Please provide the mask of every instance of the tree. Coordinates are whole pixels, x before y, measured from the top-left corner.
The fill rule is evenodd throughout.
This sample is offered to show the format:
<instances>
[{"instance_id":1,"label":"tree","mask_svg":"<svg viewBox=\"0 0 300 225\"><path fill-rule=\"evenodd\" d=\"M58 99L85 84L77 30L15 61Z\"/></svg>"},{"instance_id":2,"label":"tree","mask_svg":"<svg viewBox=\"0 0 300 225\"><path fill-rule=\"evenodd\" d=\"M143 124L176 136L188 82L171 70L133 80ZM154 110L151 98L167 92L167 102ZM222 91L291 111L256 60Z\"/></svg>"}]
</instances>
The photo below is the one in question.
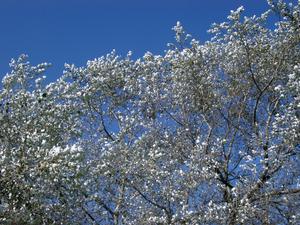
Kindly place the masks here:
<instances>
[{"instance_id":1,"label":"tree","mask_svg":"<svg viewBox=\"0 0 300 225\"><path fill-rule=\"evenodd\" d=\"M142 58L133 60L130 51L125 58L119 57L114 51L106 56L89 61L85 67L66 64L63 76L53 83L43 86L38 76L46 70L47 64L31 67L23 56L11 63L12 72L4 78L1 93L1 127L0 136L1 172L0 213L3 223L122 224L297 224L300 220L300 169L299 165L300 131L300 1L295 5L278 2L268 1L270 9L258 17L242 17L243 7L231 12L227 22L213 25L210 31L213 35L212 39L202 44L189 36L178 21L174 28L176 43L171 44L163 56L146 53ZM267 25L272 12L280 16L274 29Z\"/></svg>"},{"instance_id":2,"label":"tree","mask_svg":"<svg viewBox=\"0 0 300 225\"><path fill-rule=\"evenodd\" d=\"M64 86L64 82L60 81L42 88L42 82L45 77L41 75L49 65L45 63L34 67L30 66L24 54L17 60L12 60L11 65L12 71L3 78L3 87L0 93L1 106L0 117L1 122L0 139L0 160L1 164L0 177L0 198L1 202L0 219L1 223L14 224L21 224L25 223L36 224L64 221L72 212L68 207L75 201L67 198L71 189L72 177L78 172L79 164L75 162L80 156L80 148L70 142L71 138L78 136L77 119L73 115L74 108L64 96L68 91Z\"/></svg>"}]
</instances>

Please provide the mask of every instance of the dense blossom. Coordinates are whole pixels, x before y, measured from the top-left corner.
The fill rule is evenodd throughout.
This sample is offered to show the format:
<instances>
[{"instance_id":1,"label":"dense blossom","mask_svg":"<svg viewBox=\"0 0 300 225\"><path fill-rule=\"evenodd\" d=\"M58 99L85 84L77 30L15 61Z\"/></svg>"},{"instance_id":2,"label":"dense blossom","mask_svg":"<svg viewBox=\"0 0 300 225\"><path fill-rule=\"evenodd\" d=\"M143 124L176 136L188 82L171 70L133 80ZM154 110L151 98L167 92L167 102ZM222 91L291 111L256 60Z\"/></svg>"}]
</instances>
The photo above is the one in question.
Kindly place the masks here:
<instances>
[{"instance_id":1,"label":"dense blossom","mask_svg":"<svg viewBox=\"0 0 300 225\"><path fill-rule=\"evenodd\" d=\"M211 25L212 39L202 44L186 33L179 21L174 28L176 42L169 45L163 56L146 52L142 58L133 59L131 51L123 58L113 51L105 56L88 61L82 68L66 63L64 73L56 82L44 85L44 73L49 66L46 62L32 67L24 54L10 64L12 71L3 78L0 96L0 223L9 224L209 224L299 224L300 220L300 51L300 1L294 5L283 2L267 1L271 9L259 16L243 17L243 6L231 12L225 23ZM268 26L270 15L280 16L274 27Z\"/></svg>"}]
</instances>

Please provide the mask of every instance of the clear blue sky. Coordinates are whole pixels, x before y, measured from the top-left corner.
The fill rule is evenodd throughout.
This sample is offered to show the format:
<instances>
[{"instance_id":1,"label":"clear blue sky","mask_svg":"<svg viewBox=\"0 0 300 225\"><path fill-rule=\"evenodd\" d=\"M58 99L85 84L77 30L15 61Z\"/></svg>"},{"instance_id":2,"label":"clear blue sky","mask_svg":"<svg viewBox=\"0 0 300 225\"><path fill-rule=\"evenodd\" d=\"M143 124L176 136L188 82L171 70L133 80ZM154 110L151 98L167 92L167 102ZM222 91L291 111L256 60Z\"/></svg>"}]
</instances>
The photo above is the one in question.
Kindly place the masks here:
<instances>
[{"instance_id":1,"label":"clear blue sky","mask_svg":"<svg viewBox=\"0 0 300 225\"><path fill-rule=\"evenodd\" d=\"M133 51L133 57L141 57L145 51L150 51L156 54L163 54L168 42L173 42L173 33L170 29L180 20L188 32L201 41L206 41L209 37L207 33L211 23L225 21L229 11L243 5L246 10L246 15L259 14L267 8L266 0L0 0L0 78L9 70L8 63L12 57L16 57L22 53L28 54L32 63L51 62L54 66L45 74L52 80L56 79L62 72L64 62L73 63L80 66L85 64L87 60L103 55L114 49L121 55L125 55L129 50Z\"/></svg>"}]
</instances>

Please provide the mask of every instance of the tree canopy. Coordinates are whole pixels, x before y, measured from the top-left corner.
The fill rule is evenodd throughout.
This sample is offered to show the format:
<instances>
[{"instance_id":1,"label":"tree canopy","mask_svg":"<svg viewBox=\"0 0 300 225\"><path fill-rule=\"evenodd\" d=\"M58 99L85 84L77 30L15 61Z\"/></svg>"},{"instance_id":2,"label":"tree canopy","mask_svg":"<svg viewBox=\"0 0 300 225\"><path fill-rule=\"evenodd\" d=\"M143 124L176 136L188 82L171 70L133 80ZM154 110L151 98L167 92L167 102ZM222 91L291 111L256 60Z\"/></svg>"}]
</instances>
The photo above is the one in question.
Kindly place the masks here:
<instances>
[{"instance_id":1,"label":"tree canopy","mask_svg":"<svg viewBox=\"0 0 300 225\"><path fill-rule=\"evenodd\" d=\"M202 44L186 33L179 21L174 28L176 42L169 45L164 55L154 55L148 51L142 58L133 59L130 51L126 57L121 57L114 51L104 56L89 61L82 67L66 64L62 75L54 82L46 85L44 73L51 64L43 63L33 67L25 54L10 63L11 71L3 78L0 96L0 223L7 224L227 224L299 224L300 218L300 1L293 5L280 1L276 2L269 0L269 10L259 16L243 17L243 6L231 12L225 23L211 25L212 39ZM270 26L270 18L275 14L278 18L274 26Z\"/></svg>"}]
</instances>

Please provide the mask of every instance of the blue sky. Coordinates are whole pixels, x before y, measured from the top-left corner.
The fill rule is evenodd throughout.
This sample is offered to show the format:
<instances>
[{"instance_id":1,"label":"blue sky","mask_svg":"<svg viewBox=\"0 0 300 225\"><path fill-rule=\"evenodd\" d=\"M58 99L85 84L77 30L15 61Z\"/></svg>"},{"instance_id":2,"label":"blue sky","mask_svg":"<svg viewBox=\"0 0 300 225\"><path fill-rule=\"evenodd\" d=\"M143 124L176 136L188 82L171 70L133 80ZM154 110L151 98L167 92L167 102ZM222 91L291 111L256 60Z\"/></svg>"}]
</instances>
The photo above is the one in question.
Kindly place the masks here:
<instances>
[{"instance_id":1,"label":"blue sky","mask_svg":"<svg viewBox=\"0 0 300 225\"><path fill-rule=\"evenodd\" d=\"M211 23L225 21L229 11L243 5L246 10L246 15L261 14L267 7L266 0L25 0L0 0L0 77L2 78L9 70L8 64L10 59L24 53L28 54L32 63L49 62L53 64L46 74L50 80L54 80L62 74L64 62L73 63L79 66L85 65L86 61L103 55L115 48L118 54L125 55L131 49L134 58L142 56L147 51L162 55L168 42L174 42L173 33L171 29L177 21L181 21L187 31L200 41L206 41L209 37L207 33Z\"/></svg>"}]
</instances>

